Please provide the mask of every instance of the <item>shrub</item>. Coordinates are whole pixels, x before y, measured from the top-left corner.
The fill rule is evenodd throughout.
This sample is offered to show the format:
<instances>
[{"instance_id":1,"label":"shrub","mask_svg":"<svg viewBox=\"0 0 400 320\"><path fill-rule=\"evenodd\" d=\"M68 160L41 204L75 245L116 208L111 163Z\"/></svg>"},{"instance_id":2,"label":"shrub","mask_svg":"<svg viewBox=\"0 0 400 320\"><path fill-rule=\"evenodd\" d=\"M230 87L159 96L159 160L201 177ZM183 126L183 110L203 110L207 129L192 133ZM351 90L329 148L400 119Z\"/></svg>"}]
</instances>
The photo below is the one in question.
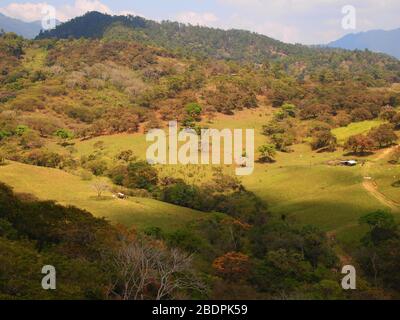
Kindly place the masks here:
<instances>
[{"instance_id":1,"label":"shrub","mask_svg":"<svg viewBox=\"0 0 400 320\"><path fill-rule=\"evenodd\" d=\"M103 175L106 171L108 167L106 161L102 159L95 159L90 161L89 161L84 164L84 168L85 168L91 171L94 175L98 176Z\"/></svg>"},{"instance_id":2,"label":"shrub","mask_svg":"<svg viewBox=\"0 0 400 320\"><path fill-rule=\"evenodd\" d=\"M47 167L56 168L60 167L61 164L63 159L62 158L59 154L45 150L41 150L37 149L39 150L34 150L29 153L26 159L28 163L33 165Z\"/></svg>"},{"instance_id":3,"label":"shrub","mask_svg":"<svg viewBox=\"0 0 400 320\"><path fill-rule=\"evenodd\" d=\"M257 150L261 153L259 161L264 163L267 162L272 163L270 162L274 162L274 158L276 154L276 149L274 145L268 144L270 145L264 145L262 146Z\"/></svg>"},{"instance_id":4,"label":"shrub","mask_svg":"<svg viewBox=\"0 0 400 320\"><path fill-rule=\"evenodd\" d=\"M124 180L123 183L124 186L130 188L135 188L142 189L151 190L157 185L158 181L158 174L157 170L145 161L140 161L138 162L132 162L128 165L127 170L127 175Z\"/></svg>"},{"instance_id":5,"label":"shrub","mask_svg":"<svg viewBox=\"0 0 400 320\"><path fill-rule=\"evenodd\" d=\"M32 112L38 109L44 109L44 105L43 101L38 98L34 97L19 97L17 98L11 102L11 108L15 110L28 112Z\"/></svg>"}]
</instances>

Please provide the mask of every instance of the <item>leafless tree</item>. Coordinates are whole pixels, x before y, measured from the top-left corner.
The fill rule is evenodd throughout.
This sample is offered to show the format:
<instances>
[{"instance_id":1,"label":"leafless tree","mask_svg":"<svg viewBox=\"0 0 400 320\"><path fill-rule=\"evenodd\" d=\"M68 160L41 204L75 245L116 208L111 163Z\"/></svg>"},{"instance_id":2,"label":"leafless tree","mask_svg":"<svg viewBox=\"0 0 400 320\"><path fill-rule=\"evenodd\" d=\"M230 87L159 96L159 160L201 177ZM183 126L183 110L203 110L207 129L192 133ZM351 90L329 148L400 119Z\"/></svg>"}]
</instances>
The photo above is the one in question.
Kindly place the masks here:
<instances>
[{"instance_id":1,"label":"leafless tree","mask_svg":"<svg viewBox=\"0 0 400 320\"><path fill-rule=\"evenodd\" d=\"M96 190L98 198L100 198L104 192L106 192L108 189L108 185L106 183L99 181L97 181L91 186Z\"/></svg>"},{"instance_id":2,"label":"leafless tree","mask_svg":"<svg viewBox=\"0 0 400 320\"><path fill-rule=\"evenodd\" d=\"M176 249L169 249L149 244L142 241L134 240L136 241L125 242L113 256L113 266L116 272L116 278L110 287L109 293L109 297L127 300L133 300L154 299L158 300L175 298L177 293L184 290L192 290L202 292L206 290L205 286L195 275L192 271L192 256L183 253Z\"/></svg>"}]
</instances>

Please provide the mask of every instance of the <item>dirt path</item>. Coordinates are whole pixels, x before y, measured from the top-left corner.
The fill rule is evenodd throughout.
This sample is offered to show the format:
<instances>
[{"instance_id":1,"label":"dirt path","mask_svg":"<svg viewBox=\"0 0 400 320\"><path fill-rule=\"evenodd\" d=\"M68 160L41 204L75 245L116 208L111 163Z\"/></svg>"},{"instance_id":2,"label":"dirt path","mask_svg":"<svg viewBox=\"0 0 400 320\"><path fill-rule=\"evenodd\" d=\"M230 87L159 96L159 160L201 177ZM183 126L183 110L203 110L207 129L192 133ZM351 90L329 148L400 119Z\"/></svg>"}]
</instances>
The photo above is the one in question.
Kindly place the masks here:
<instances>
[{"instance_id":1,"label":"dirt path","mask_svg":"<svg viewBox=\"0 0 400 320\"><path fill-rule=\"evenodd\" d=\"M335 252L339 259L342 266L351 264L352 260L352 257L345 252L338 244L336 240L336 235L339 230L338 228L337 230L333 230L326 233L327 238L329 243L331 247L333 247ZM349 227L354 226L352 225L354 224L350 225L340 228L340 230Z\"/></svg>"},{"instance_id":2,"label":"dirt path","mask_svg":"<svg viewBox=\"0 0 400 320\"><path fill-rule=\"evenodd\" d=\"M375 181L371 178L370 180L364 180L363 185L363 186L367 192L375 198L381 203L385 206L390 208L391 210L395 211L399 211L400 209L400 204L387 198L387 197L378 190L378 187ZM376 161L381 160L388 156L391 152L393 152L396 147L395 145L395 147L389 148L380 153L376 159ZM373 162L368 162L365 166L364 173L365 171L365 177L369 177L369 171L368 169L372 166Z\"/></svg>"},{"instance_id":3,"label":"dirt path","mask_svg":"<svg viewBox=\"0 0 400 320\"><path fill-rule=\"evenodd\" d=\"M352 223L331 231L327 232L327 236L329 244L333 247L342 265L347 265L352 264L352 257L345 252L336 242L336 237L337 233L345 229L357 226L357 223ZM371 177L371 180L367 180L367 179L363 181L363 186L367 192L385 206L389 208L394 211L400 211L400 203L397 203L389 199L383 194L379 191L376 183ZM390 155L390 153L397 147L393 147L385 150L378 155L375 159L376 162L383 159ZM364 167L364 177L369 177L369 170L373 164L373 162L367 162Z\"/></svg>"}]
</instances>

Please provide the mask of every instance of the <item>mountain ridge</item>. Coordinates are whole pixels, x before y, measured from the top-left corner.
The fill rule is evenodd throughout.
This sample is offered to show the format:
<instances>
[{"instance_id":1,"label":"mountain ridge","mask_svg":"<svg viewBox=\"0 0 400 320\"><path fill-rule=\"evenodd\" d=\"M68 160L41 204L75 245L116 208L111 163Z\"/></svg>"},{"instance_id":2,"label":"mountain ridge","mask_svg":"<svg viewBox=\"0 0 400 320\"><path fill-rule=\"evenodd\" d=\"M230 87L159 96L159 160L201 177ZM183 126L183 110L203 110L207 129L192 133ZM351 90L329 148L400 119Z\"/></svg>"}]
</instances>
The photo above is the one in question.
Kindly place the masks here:
<instances>
[{"instance_id":1,"label":"mountain ridge","mask_svg":"<svg viewBox=\"0 0 400 320\"><path fill-rule=\"evenodd\" d=\"M231 29L227 30L209 27L193 25L170 21L157 22L138 16L126 16L110 15L92 11L66 22L52 30L44 31L39 34L37 39L55 38L59 39L76 38L102 38L114 25L121 25L134 31L133 39L138 41L172 50L186 48L190 55L194 54L221 59L249 61L262 63L267 59L281 58L290 55L302 55L321 50L310 46L299 44L289 44L262 34L240 29Z\"/></svg>"},{"instance_id":2,"label":"mountain ridge","mask_svg":"<svg viewBox=\"0 0 400 320\"><path fill-rule=\"evenodd\" d=\"M29 22L25 22L21 20L9 17L1 13L0 14L0 28L7 32L13 32L17 34L26 38L31 39L35 38L40 32L42 28L40 21Z\"/></svg>"},{"instance_id":3,"label":"mountain ridge","mask_svg":"<svg viewBox=\"0 0 400 320\"><path fill-rule=\"evenodd\" d=\"M335 41L329 43L327 46L333 48L339 48L351 50L363 50L367 49L374 52L379 52L387 54L400 59L400 28L390 30L384 30L378 29L355 33L348 34L341 38Z\"/></svg>"}]
</instances>

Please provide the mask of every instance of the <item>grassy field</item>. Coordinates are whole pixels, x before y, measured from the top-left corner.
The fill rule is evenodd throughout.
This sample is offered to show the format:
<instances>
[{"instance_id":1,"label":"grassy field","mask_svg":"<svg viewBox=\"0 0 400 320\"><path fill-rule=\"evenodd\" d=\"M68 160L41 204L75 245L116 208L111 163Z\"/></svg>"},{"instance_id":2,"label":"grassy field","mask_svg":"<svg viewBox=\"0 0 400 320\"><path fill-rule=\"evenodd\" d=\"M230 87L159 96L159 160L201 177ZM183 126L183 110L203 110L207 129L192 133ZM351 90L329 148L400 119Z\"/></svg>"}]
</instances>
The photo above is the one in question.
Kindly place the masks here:
<instances>
[{"instance_id":1,"label":"grassy field","mask_svg":"<svg viewBox=\"0 0 400 320\"><path fill-rule=\"evenodd\" d=\"M364 134L371 130L372 128L377 127L382 124L384 123L384 121L378 120L371 120L369 121L364 121L360 122L352 123L346 127L342 127L332 130L332 132L336 137L337 138L339 143L342 144L347 140L350 136L360 134Z\"/></svg>"},{"instance_id":2,"label":"grassy field","mask_svg":"<svg viewBox=\"0 0 400 320\"><path fill-rule=\"evenodd\" d=\"M255 172L250 176L242 178L244 185L267 201L272 211L279 214L287 214L300 223L308 223L317 225L326 231L339 230L343 233L357 224L358 218L362 215L375 209L384 208L379 202L368 194L362 186L363 174L361 167L352 168L332 166L328 165L328 161L346 158L341 150L334 153L319 153L312 152L309 146L305 144L294 146L294 153L279 153L275 164L256 164ZM266 142L266 137L261 134L261 128L271 118L272 110L269 108L240 111L235 116L219 115L209 126L217 129L230 128L254 128L256 133L255 141L256 148ZM139 134L129 135L124 134L115 136L100 137L92 140L76 143L77 154L91 154L94 150L94 144L99 141L104 141L104 153L110 157L119 151L126 149L132 149L138 157L144 158L147 144L143 135ZM211 175L211 170L209 166L167 166L159 167L161 174L184 178L187 182L199 183L208 179ZM338 136L342 139L346 139L349 135L365 132L381 123L379 120L352 124L348 127L336 129ZM233 167L224 166L225 171L233 174ZM373 156L364 160L373 160Z\"/></svg>"},{"instance_id":3,"label":"grassy field","mask_svg":"<svg viewBox=\"0 0 400 320\"><path fill-rule=\"evenodd\" d=\"M112 198L110 193L104 194L106 200L98 200L93 185L94 181L84 181L79 177L60 170L33 166L10 162L9 164L0 167L0 181L12 186L17 193L30 193L43 200L54 200L63 205L72 205L87 210L98 217L103 217L115 223L119 223L129 226L133 225L139 229L149 227L159 227L169 231L173 230L186 224L198 219L207 218L207 214L190 209L184 208L147 198L138 198L132 197L126 200L116 199Z\"/></svg>"},{"instance_id":4,"label":"grassy field","mask_svg":"<svg viewBox=\"0 0 400 320\"><path fill-rule=\"evenodd\" d=\"M305 145L299 145L295 147L295 152L290 154L280 154L277 159L277 163L270 165L257 164L255 175L244 178L244 183L248 189L253 191L268 202L272 211L277 214L285 214L298 223L315 225L327 232L334 232L340 240L345 241L347 246L359 238L362 232L358 225L359 217L369 212L379 209L385 209L385 207L367 193L362 186L363 178L361 167L351 167L331 166L327 164L328 160L343 158L341 151L334 154L312 154Z\"/></svg>"},{"instance_id":5,"label":"grassy field","mask_svg":"<svg viewBox=\"0 0 400 320\"><path fill-rule=\"evenodd\" d=\"M384 209L383 205L364 190L362 183L364 178L362 168L358 167L349 168L328 165L329 160L345 159L341 150L334 153L313 153L307 144L295 145L293 153L279 153L275 164L257 164L253 175L242 178L244 185L268 202L271 210L278 214L286 214L299 223L317 225L325 231L338 230L338 237L350 242L359 236L362 231L358 226L358 217L376 209ZM139 134L129 135L124 134L105 137L100 137L92 140L76 143L77 154L91 154L94 150L94 144L99 141L105 142L103 151L109 158L124 149L132 149L138 157L144 158L147 144L143 135ZM261 127L271 118L272 110L268 108L263 108L252 110L246 110L238 113L234 116L219 115L209 126L217 129L228 128L254 128L256 132L256 148L266 142L266 137L261 134ZM211 175L211 170L209 166L185 166L177 165L159 167L162 176L168 176L180 177L192 183L200 183L207 180ZM350 125L349 127L336 129L338 136L342 139L346 139L349 135L365 132L381 123L380 121L369 121ZM224 166L226 172L233 173L233 167ZM374 155L363 160L372 160Z\"/></svg>"},{"instance_id":6,"label":"grassy field","mask_svg":"<svg viewBox=\"0 0 400 320\"><path fill-rule=\"evenodd\" d=\"M388 163L390 156L390 152L384 156L373 162L373 164L369 170L369 175L373 178L377 185L378 190L383 194L390 200L400 204L400 187L394 187L393 183L400 180L400 165L393 165Z\"/></svg>"},{"instance_id":7,"label":"grassy field","mask_svg":"<svg viewBox=\"0 0 400 320\"><path fill-rule=\"evenodd\" d=\"M345 167L328 165L330 160L346 159L341 149L333 153L316 153L306 144L295 145L292 153L278 153L275 164L257 164L253 175L241 178L244 185L267 202L272 212L287 215L299 224L313 224L328 232L333 232L348 247L363 234L363 230L358 224L359 217L374 210L387 208L364 189L363 185L365 170L361 165L356 167ZM86 209L99 216L105 216L111 220L123 223L144 226L158 225L168 228L184 224L205 214L147 199L131 199L127 202L118 200L98 201L93 198L94 193L90 186L90 182L83 182L79 178L59 171L13 164L0 169L0 180L7 182L16 187L17 191L32 192L43 198L51 198L67 204L73 204ZM94 151L96 142L103 141L102 153L111 160L118 151L129 149L133 150L136 156L143 159L148 145L143 134L122 134L100 137L85 141L75 141L76 156L87 155ZM254 128L256 132L256 148L266 142L266 137L261 134L261 127L271 118L272 110L267 108L241 111L234 116L219 115L209 126L219 129L226 128ZM394 199L400 196L399 189L390 186L396 176L400 175L399 168L387 165L387 161L376 160L377 154L362 159L371 163L371 172L377 180L381 192ZM161 176L170 176L183 178L190 183L201 183L207 181L212 175L211 166L167 166L158 166ZM379 121L368 121L333 130L341 142L351 135L364 132L382 123ZM233 173L233 166L225 166L224 170L229 173ZM55 186L51 181L59 181ZM69 181L66 187L64 181ZM67 191L74 190L73 194Z\"/></svg>"},{"instance_id":8,"label":"grassy field","mask_svg":"<svg viewBox=\"0 0 400 320\"><path fill-rule=\"evenodd\" d=\"M39 70L45 66L45 61L47 56L47 52L44 50L39 48L39 49L30 48L25 50L25 53L23 61L23 67L28 70L32 70L35 71Z\"/></svg>"}]
</instances>

